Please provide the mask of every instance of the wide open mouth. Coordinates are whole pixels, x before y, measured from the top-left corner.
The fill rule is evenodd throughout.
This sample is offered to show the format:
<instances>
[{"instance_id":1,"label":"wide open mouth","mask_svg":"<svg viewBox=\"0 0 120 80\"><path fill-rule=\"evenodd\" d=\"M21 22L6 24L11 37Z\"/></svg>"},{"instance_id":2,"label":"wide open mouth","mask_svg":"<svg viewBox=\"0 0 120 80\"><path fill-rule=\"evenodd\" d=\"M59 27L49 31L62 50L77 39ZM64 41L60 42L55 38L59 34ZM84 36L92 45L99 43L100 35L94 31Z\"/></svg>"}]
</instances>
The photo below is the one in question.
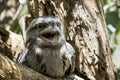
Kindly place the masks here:
<instances>
[{"instance_id":1,"label":"wide open mouth","mask_svg":"<svg viewBox=\"0 0 120 80\"><path fill-rule=\"evenodd\" d=\"M41 36L46 39L50 40L57 39L58 35L59 37L59 32L55 30L50 30L42 32Z\"/></svg>"}]
</instances>

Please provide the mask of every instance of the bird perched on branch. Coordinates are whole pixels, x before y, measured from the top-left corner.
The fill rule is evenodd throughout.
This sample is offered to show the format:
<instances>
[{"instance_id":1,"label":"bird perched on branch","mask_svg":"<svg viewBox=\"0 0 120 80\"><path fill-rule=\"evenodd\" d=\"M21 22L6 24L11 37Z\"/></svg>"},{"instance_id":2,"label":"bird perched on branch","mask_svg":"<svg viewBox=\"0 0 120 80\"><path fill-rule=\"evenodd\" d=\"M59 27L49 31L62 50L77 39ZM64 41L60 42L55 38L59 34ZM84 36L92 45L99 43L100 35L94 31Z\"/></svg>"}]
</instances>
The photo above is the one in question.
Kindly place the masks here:
<instances>
[{"instance_id":1,"label":"bird perched on branch","mask_svg":"<svg viewBox=\"0 0 120 80\"><path fill-rule=\"evenodd\" d=\"M24 50L19 56L17 60L20 63L29 67L38 72L48 76L56 78L58 77L62 77L69 74L73 73L73 72L75 68L75 52L72 46L67 42L66 41L65 37L64 28L59 18L54 16L41 16L41 17L34 19L30 24L26 32L26 45L27 49Z\"/></svg>"}]
</instances>

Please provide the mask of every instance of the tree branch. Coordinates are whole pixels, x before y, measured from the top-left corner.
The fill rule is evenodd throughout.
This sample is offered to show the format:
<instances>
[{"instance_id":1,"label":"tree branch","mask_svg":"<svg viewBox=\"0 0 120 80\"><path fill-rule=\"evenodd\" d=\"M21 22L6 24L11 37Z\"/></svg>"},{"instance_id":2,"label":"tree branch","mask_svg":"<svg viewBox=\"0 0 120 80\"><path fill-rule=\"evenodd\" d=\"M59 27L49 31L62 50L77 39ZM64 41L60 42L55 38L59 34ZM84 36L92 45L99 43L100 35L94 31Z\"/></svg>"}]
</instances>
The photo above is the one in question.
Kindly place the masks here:
<instances>
[{"instance_id":1,"label":"tree branch","mask_svg":"<svg viewBox=\"0 0 120 80\"><path fill-rule=\"evenodd\" d=\"M0 27L0 52L6 56L10 58L10 59L15 61L19 53L24 49L24 45L23 41L22 36L14 33L10 31L8 31L5 29Z\"/></svg>"},{"instance_id":2,"label":"tree branch","mask_svg":"<svg viewBox=\"0 0 120 80\"><path fill-rule=\"evenodd\" d=\"M71 76L66 76L63 78L58 78L54 79L43 75L32 70L31 69L20 64L18 64L12 61L7 57L4 56L0 54L0 80L85 80L81 78L74 74L70 75Z\"/></svg>"},{"instance_id":3,"label":"tree branch","mask_svg":"<svg viewBox=\"0 0 120 80\"><path fill-rule=\"evenodd\" d=\"M16 63L11 61L9 58L5 57L4 56L0 54L0 80L22 80L20 79L25 80L55 80L50 78L44 76L44 75L38 73L28 68L21 65L17 64Z\"/></svg>"}]
</instances>

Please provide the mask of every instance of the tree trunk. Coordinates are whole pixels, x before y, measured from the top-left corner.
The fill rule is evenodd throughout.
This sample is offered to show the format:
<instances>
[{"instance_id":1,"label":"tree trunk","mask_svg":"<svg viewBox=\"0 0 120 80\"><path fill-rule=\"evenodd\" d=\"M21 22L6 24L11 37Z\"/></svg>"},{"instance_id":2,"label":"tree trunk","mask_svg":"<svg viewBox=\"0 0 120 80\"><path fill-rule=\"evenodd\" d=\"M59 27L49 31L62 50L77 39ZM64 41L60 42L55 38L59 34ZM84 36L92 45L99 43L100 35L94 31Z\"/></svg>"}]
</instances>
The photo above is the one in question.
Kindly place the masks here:
<instances>
[{"instance_id":1,"label":"tree trunk","mask_svg":"<svg viewBox=\"0 0 120 80\"><path fill-rule=\"evenodd\" d=\"M79 76L79 78L73 77L78 80L82 80L80 77L81 77L86 80L115 80L117 79L116 74L116 70L115 72L114 66L111 59L109 45L107 33L107 28L105 22L103 13L102 4L101 0L28 0L27 5L28 5L28 9L30 13L31 16L29 20L28 18L30 17L26 17L26 25L27 27L32 18L33 19L39 16L48 15L53 15L57 16L62 20L63 24L66 29L66 37L67 41L71 43L74 48L76 52L76 65L75 76ZM49 79L50 78L46 79L49 80Z\"/></svg>"}]
</instances>

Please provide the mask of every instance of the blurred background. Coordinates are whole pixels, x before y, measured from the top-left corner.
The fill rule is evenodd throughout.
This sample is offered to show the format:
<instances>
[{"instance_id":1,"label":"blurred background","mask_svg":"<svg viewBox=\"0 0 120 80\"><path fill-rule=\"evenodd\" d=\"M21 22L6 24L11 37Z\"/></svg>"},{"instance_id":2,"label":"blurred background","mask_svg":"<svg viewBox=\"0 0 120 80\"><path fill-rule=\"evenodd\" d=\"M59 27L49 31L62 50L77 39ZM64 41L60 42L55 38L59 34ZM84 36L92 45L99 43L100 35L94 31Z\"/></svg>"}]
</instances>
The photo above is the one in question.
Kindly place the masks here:
<instances>
[{"instance_id":1,"label":"blurred background","mask_svg":"<svg viewBox=\"0 0 120 80\"><path fill-rule=\"evenodd\" d=\"M113 60L113 61L115 65L118 70L119 80L120 80L120 0L101 0L103 1L103 5L104 15L106 20L107 28L108 28L110 44L111 52ZM27 14L28 12L26 4L26 0L0 0L0 27L6 27L6 29L11 30L16 33L19 34L20 34L20 28L18 22L18 21L20 17L21 16Z\"/></svg>"}]
</instances>

